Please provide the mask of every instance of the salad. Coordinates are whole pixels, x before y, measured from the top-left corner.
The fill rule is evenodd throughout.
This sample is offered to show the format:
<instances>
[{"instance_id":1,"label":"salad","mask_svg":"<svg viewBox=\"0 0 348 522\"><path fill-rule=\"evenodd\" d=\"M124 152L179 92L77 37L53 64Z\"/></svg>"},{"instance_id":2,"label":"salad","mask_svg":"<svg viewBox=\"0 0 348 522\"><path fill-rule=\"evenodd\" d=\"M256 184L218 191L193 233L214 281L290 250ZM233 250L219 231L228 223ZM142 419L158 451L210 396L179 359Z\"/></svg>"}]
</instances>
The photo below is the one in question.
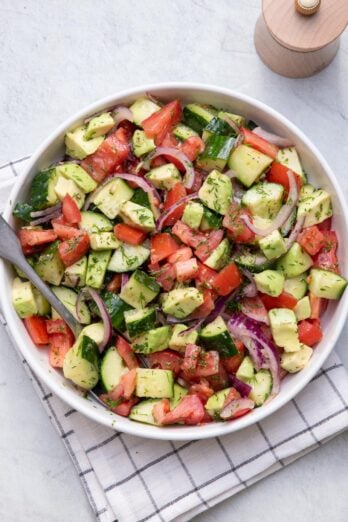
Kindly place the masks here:
<instances>
[{"instance_id":1,"label":"salad","mask_svg":"<svg viewBox=\"0 0 348 522\"><path fill-rule=\"evenodd\" d=\"M29 201L17 204L13 212L20 222L18 237L27 260L84 328L76 339L69 328L19 270L13 282L13 305L37 347L48 350L50 364L81 389L94 391L109 410L138 422L162 426L176 424L194 425L216 421L230 421L260 407L278 393L285 375L302 370L310 361L314 348L322 338L321 318L329 301L339 299L348 283L340 273L337 255L338 238L331 225L332 211L330 193L309 183L296 150L291 141L270 133L241 116L213 106L190 103L184 106L178 99L164 104L150 96L138 99L129 107L119 106L95 115L65 135L66 156L60 161L37 173L33 178Z\"/></svg>"}]
</instances>

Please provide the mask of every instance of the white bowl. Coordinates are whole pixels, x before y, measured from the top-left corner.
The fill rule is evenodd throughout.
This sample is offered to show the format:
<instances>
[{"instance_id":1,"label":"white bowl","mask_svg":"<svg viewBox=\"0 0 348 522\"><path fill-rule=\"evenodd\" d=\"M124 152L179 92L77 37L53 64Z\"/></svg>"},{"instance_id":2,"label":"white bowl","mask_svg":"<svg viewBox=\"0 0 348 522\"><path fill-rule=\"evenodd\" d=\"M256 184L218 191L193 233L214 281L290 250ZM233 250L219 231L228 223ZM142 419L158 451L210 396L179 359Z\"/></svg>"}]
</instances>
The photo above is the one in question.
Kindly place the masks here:
<instances>
[{"instance_id":1,"label":"white bowl","mask_svg":"<svg viewBox=\"0 0 348 522\"><path fill-rule=\"evenodd\" d=\"M342 192L329 166L319 152L306 136L294 125L276 111L264 104L247 96L220 87L198 84L171 83L145 86L127 90L108 97L93 104L79 112L59 127L37 150L13 189L3 216L13 225L12 210L17 201L26 201L31 181L37 171L58 159L63 154L63 138L66 131L72 127L81 123L86 116L116 104L128 104L148 92L165 100L178 98L186 102L191 101L211 104L245 116L274 132L290 138L296 146L310 181L328 191L332 196L334 211L334 227L340 239L339 256L343 274L348 275L348 217ZM283 381L279 395L267 404L239 419L223 423L212 423L201 426L176 426L164 428L142 424L114 414L96 402L87 400L81 396L59 371L54 371L49 364L46 350L37 349L11 304L11 285L13 277L13 269L7 264L1 261L0 270L1 305L11 333L23 356L36 374L52 391L73 408L97 422L120 431L142 437L165 440L182 440L201 439L224 435L242 429L263 419L283 406L302 390L320 368L332 350L345 322L348 308L348 294L347 290L339 302L331 302L323 318L324 338L315 349L309 365L300 373L288 376Z\"/></svg>"}]
</instances>

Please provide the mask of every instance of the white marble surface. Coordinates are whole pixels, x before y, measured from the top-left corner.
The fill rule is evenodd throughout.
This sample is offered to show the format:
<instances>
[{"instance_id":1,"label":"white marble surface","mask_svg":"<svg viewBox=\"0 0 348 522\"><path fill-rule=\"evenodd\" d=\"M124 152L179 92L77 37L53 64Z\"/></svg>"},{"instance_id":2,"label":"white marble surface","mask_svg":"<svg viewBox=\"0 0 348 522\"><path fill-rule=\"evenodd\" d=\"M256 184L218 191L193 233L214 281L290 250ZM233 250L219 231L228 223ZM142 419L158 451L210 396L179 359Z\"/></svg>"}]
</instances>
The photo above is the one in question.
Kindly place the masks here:
<instances>
[{"instance_id":1,"label":"white marble surface","mask_svg":"<svg viewBox=\"0 0 348 522\"><path fill-rule=\"evenodd\" d=\"M253 46L253 30L260 8L258 0L175 0L98 0L0 0L0 163L30 153L48 133L73 112L98 98L129 86L167 80L199 81L227 86L256 97L278 109L302 128L327 158L347 193L346 156L347 130L348 35L343 36L339 55L330 67L313 78L302 80L291 80L274 75L259 61ZM16 356L8 343L2 341L0 373L0 515L1 521L59 522L65 520L90 521L94 519L72 464L41 406ZM348 476L346 466L348 459L348 436L347 432L315 452L199 517L202 522L236 520L251 522L261 519L300 522L307 520L342 522L348 519ZM348 368L347 327L336 348Z\"/></svg>"}]
</instances>

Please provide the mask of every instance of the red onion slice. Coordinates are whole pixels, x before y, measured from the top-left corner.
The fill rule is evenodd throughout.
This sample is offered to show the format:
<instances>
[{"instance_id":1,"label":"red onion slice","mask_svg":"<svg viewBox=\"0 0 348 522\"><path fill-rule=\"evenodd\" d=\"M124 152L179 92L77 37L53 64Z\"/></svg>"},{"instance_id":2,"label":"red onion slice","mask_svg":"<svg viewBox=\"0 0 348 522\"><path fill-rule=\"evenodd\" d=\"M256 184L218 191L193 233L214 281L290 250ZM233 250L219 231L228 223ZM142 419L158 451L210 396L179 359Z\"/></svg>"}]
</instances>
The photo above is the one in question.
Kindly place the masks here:
<instances>
[{"instance_id":1,"label":"red onion slice","mask_svg":"<svg viewBox=\"0 0 348 522\"><path fill-rule=\"evenodd\" d=\"M255 297L257 294L257 289L254 277L252 273L248 270L243 268L240 268L240 270L244 276L248 279L249 283L243 290L243 294L247 297Z\"/></svg>"},{"instance_id":2,"label":"red onion slice","mask_svg":"<svg viewBox=\"0 0 348 522\"><path fill-rule=\"evenodd\" d=\"M263 128L259 126L254 128L252 132L270 143L282 148L288 147L292 147L293 146L293 142L292 141L288 139L269 132L263 129Z\"/></svg>"},{"instance_id":3,"label":"red onion slice","mask_svg":"<svg viewBox=\"0 0 348 522\"><path fill-rule=\"evenodd\" d=\"M185 188L191 189L194 183L195 176L193 164L183 152L175 148L169 147L158 147L154 152L150 153L146 160L146 164L149 166L152 160L157 157L163 155L172 157L178 160L182 164L185 169L186 173L184 181ZM145 161L144 166L145 168Z\"/></svg>"},{"instance_id":4,"label":"red onion slice","mask_svg":"<svg viewBox=\"0 0 348 522\"><path fill-rule=\"evenodd\" d=\"M240 399L235 399L230 402L221 409L220 413L220 417L224 420L229 420L240 411L248 409L252 410L256 404L251 399L245 398Z\"/></svg>"},{"instance_id":5,"label":"red onion slice","mask_svg":"<svg viewBox=\"0 0 348 522\"><path fill-rule=\"evenodd\" d=\"M261 368L265 367L265 361L262 355L262 346L254 339L245 336L241 338L244 340L242 341L246 348L256 370L258 372Z\"/></svg>"},{"instance_id":6,"label":"red onion slice","mask_svg":"<svg viewBox=\"0 0 348 522\"><path fill-rule=\"evenodd\" d=\"M76 314L79 321L81 322L81 306L84 300L87 296L91 298L95 303L100 313L104 328L104 333L102 341L99 346L100 353L102 353L112 335L112 325L110 316L107 310L104 302L98 293L95 289L88 287L84 287L80 292L76 304Z\"/></svg>"},{"instance_id":7,"label":"red onion slice","mask_svg":"<svg viewBox=\"0 0 348 522\"><path fill-rule=\"evenodd\" d=\"M235 132L238 136L240 132L240 129L234 120L233 120L229 117L226 115L224 114L218 117L223 120L226 121Z\"/></svg>"},{"instance_id":8,"label":"red onion slice","mask_svg":"<svg viewBox=\"0 0 348 522\"><path fill-rule=\"evenodd\" d=\"M182 336L188 334L193 331L198 329L205 320L205 318L201 318L194 321L191 326L179 333L179 336Z\"/></svg>"},{"instance_id":9,"label":"red onion slice","mask_svg":"<svg viewBox=\"0 0 348 522\"><path fill-rule=\"evenodd\" d=\"M127 120L131 122L135 121L134 120L133 114L129 108L124 106L120 106L115 108L112 112L112 116L114 120L114 129L118 126L121 121Z\"/></svg>"},{"instance_id":10,"label":"red onion slice","mask_svg":"<svg viewBox=\"0 0 348 522\"><path fill-rule=\"evenodd\" d=\"M47 223L53 219L58 218L61 214L61 210L59 209L51 213L34 220L33 219L30 223L31 226L34 226L42 224Z\"/></svg>"},{"instance_id":11,"label":"red onion slice","mask_svg":"<svg viewBox=\"0 0 348 522\"><path fill-rule=\"evenodd\" d=\"M274 231L282 226L289 217L291 213L296 206L298 199L298 191L296 182L295 177L292 171L288 170L287 172L289 179L289 192L288 197L286 203L282 207L275 218L272 222L267 228L261 229L254 226L248 215L241 215L240 218L246 225L251 231L257 235L264 237L268 235Z\"/></svg>"},{"instance_id":12,"label":"red onion slice","mask_svg":"<svg viewBox=\"0 0 348 522\"><path fill-rule=\"evenodd\" d=\"M251 391L252 391L252 387L248 384L242 381L232 374L229 374L229 379L232 386L240 393L242 397L248 397Z\"/></svg>"},{"instance_id":13,"label":"red onion slice","mask_svg":"<svg viewBox=\"0 0 348 522\"><path fill-rule=\"evenodd\" d=\"M159 218L156 223L156 231L158 232L163 228L165 220L179 207L184 204L193 199L197 199L199 197L197 192L189 195L182 198L162 213L162 214Z\"/></svg>"},{"instance_id":14,"label":"red onion slice","mask_svg":"<svg viewBox=\"0 0 348 522\"><path fill-rule=\"evenodd\" d=\"M126 285L129 279L129 275L126 273L122 273L121 276L121 289Z\"/></svg>"},{"instance_id":15,"label":"red onion slice","mask_svg":"<svg viewBox=\"0 0 348 522\"><path fill-rule=\"evenodd\" d=\"M296 240L299 234L302 230L305 219L305 216L300 216L302 217L299 217L290 235L286 240L286 247L288 251L290 248Z\"/></svg>"},{"instance_id":16,"label":"red onion slice","mask_svg":"<svg viewBox=\"0 0 348 522\"><path fill-rule=\"evenodd\" d=\"M30 214L30 217L35 218L39 218L45 216L46 216L57 211L57 210L61 210L62 206L62 203L60 202L54 206L46 208L46 209L36 211L32 211Z\"/></svg>"}]
</instances>

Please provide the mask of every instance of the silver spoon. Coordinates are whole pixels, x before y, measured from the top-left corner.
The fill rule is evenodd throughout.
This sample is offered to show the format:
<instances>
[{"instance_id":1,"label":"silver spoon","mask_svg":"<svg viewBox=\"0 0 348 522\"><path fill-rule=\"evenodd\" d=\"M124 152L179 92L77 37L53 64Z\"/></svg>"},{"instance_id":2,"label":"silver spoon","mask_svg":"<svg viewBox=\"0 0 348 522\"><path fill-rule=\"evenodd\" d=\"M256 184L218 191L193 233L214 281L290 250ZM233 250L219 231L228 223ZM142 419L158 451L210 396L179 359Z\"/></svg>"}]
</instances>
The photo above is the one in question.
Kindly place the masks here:
<instances>
[{"instance_id":1,"label":"silver spoon","mask_svg":"<svg viewBox=\"0 0 348 522\"><path fill-rule=\"evenodd\" d=\"M0 218L0 257L16 265L42 294L69 326L77 338L81 330L81 325L70 312L55 295L42 279L38 275L28 262L23 254L18 238L14 231L1 215Z\"/></svg>"}]
</instances>

